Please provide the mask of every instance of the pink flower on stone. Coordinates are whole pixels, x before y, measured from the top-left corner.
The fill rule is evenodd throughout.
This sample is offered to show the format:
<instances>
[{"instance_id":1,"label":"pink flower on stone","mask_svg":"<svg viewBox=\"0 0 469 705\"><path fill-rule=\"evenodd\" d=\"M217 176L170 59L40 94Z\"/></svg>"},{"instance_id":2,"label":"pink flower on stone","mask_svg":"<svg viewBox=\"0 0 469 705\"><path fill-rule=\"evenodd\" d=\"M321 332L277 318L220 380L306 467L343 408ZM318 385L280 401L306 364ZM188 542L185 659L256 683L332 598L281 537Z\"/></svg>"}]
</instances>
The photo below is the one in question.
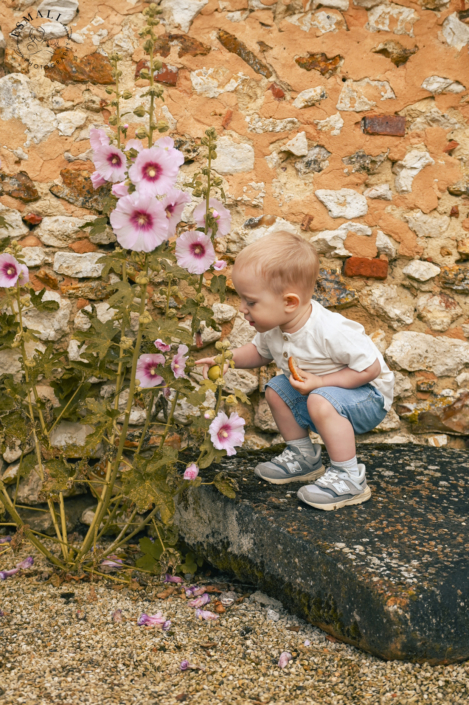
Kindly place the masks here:
<instances>
[{"instance_id":1,"label":"pink flower on stone","mask_svg":"<svg viewBox=\"0 0 469 705\"><path fill-rule=\"evenodd\" d=\"M185 205L191 201L190 196L182 191L175 189L171 189L161 201L162 205L165 210L168 219L169 235L171 236L175 234L177 225L180 221Z\"/></svg>"},{"instance_id":2,"label":"pink flower on stone","mask_svg":"<svg viewBox=\"0 0 469 705\"><path fill-rule=\"evenodd\" d=\"M221 271L226 268L227 264L227 262L223 260L217 260L214 264L213 266L216 271Z\"/></svg>"},{"instance_id":3,"label":"pink flower on stone","mask_svg":"<svg viewBox=\"0 0 469 705\"><path fill-rule=\"evenodd\" d=\"M113 145L102 145L99 149L95 150L93 157L94 163L99 174L108 181L115 183L122 181L125 177L126 165L126 158L123 152Z\"/></svg>"},{"instance_id":4,"label":"pink flower on stone","mask_svg":"<svg viewBox=\"0 0 469 705\"><path fill-rule=\"evenodd\" d=\"M111 224L119 243L122 247L136 251L151 252L168 238L168 223L165 212L160 202L149 196L143 196L137 193L132 193L131 195L120 198L115 209L110 216Z\"/></svg>"},{"instance_id":5,"label":"pink flower on stone","mask_svg":"<svg viewBox=\"0 0 469 705\"><path fill-rule=\"evenodd\" d=\"M173 187L177 177L178 171L178 164L170 153L155 146L141 151L137 157L134 163L129 170L129 175L132 181L136 186L139 193L149 196L164 195Z\"/></svg>"},{"instance_id":6,"label":"pink flower on stone","mask_svg":"<svg viewBox=\"0 0 469 705\"><path fill-rule=\"evenodd\" d=\"M16 284L23 285L29 280L29 271L26 265L19 263L12 255L6 254L2 254L0 257L0 287L9 288L15 286Z\"/></svg>"},{"instance_id":7,"label":"pink flower on stone","mask_svg":"<svg viewBox=\"0 0 469 705\"><path fill-rule=\"evenodd\" d=\"M132 149L140 153L143 150L143 146L141 142L137 139L132 139L127 142L127 143L124 149L126 151L128 151Z\"/></svg>"},{"instance_id":8,"label":"pink flower on stone","mask_svg":"<svg viewBox=\"0 0 469 705\"><path fill-rule=\"evenodd\" d=\"M106 179L104 179L98 171L96 171L91 174L91 179L94 189L96 189L102 186L107 183Z\"/></svg>"},{"instance_id":9,"label":"pink flower on stone","mask_svg":"<svg viewBox=\"0 0 469 705\"><path fill-rule=\"evenodd\" d=\"M110 140L108 136L105 131L101 129L91 128L90 131L90 143L93 150L99 150L103 146L109 146Z\"/></svg>"},{"instance_id":10,"label":"pink flower on stone","mask_svg":"<svg viewBox=\"0 0 469 705\"><path fill-rule=\"evenodd\" d=\"M151 388L162 384L164 380L157 372L158 365L163 365L165 361L164 355L159 354L142 354L137 361L136 373L136 377L139 381L142 388Z\"/></svg>"},{"instance_id":11,"label":"pink flower on stone","mask_svg":"<svg viewBox=\"0 0 469 705\"><path fill-rule=\"evenodd\" d=\"M128 186L125 181L121 182L113 185L111 190L113 195L119 198L129 195L129 191Z\"/></svg>"},{"instance_id":12,"label":"pink flower on stone","mask_svg":"<svg viewBox=\"0 0 469 705\"><path fill-rule=\"evenodd\" d=\"M184 345L179 345L177 353L174 356L171 362L171 368L175 377L180 378L185 376L184 372L186 364L187 358L185 355L188 351L188 346Z\"/></svg>"},{"instance_id":13,"label":"pink flower on stone","mask_svg":"<svg viewBox=\"0 0 469 705\"><path fill-rule=\"evenodd\" d=\"M171 345L164 343L161 339L157 339L154 343L155 347L162 352L169 352L171 348Z\"/></svg>"},{"instance_id":14,"label":"pink flower on stone","mask_svg":"<svg viewBox=\"0 0 469 705\"><path fill-rule=\"evenodd\" d=\"M154 144L161 149L163 149L168 152L179 167L184 163L184 156L182 152L174 148L174 140L169 137L162 137Z\"/></svg>"},{"instance_id":15,"label":"pink flower on stone","mask_svg":"<svg viewBox=\"0 0 469 705\"><path fill-rule=\"evenodd\" d=\"M186 469L184 473L184 479L187 480L195 480L198 475L199 471L198 467L195 463L191 463Z\"/></svg>"},{"instance_id":16,"label":"pink flower on stone","mask_svg":"<svg viewBox=\"0 0 469 705\"><path fill-rule=\"evenodd\" d=\"M228 456L236 454L235 446L242 446L244 439L244 428L245 420L239 416L236 412L231 413L229 418L225 413L221 411L212 422L209 427L209 431L212 442L215 448L219 450L226 450Z\"/></svg>"},{"instance_id":17,"label":"pink flower on stone","mask_svg":"<svg viewBox=\"0 0 469 705\"><path fill-rule=\"evenodd\" d=\"M213 216L217 219L218 227L217 236L227 235L230 231L231 223L231 217L230 213L220 201L214 198L210 198L209 203L209 208L213 209ZM193 211L193 217L198 227L205 227L206 204L203 200Z\"/></svg>"},{"instance_id":18,"label":"pink flower on stone","mask_svg":"<svg viewBox=\"0 0 469 705\"><path fill-rule=\"evenodd\" d=\"M283 652L280 656L278 663L279 668L285 668L289 662L292 658L292 657L291 653L287 652Z\"/></svg>"},{"instance_id":19,"label":"pink flower on stone","mask_svg":"<svg viewBox=\"0 0 469 705\"><path fill-rule=\"evenodd\" d=\"M215 252L210 237L201 232L193 231L186 231L177 239L175 252L177 261L180 266L188 270L190 273L199 275L207 271L215 260Z\"/></svg>"}]
</instances>

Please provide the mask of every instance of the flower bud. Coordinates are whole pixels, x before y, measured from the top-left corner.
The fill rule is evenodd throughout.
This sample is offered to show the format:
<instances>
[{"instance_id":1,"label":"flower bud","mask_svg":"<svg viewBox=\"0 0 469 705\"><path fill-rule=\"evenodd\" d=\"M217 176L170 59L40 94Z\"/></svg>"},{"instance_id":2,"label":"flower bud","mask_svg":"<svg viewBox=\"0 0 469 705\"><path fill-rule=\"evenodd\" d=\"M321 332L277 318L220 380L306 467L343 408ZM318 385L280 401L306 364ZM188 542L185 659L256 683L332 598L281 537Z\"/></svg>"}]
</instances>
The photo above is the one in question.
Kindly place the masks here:
<instances>
[{"instance_id":1,"label":"flower bud","mask_svg":"<svg viewBox=\"0 0 469 705\"><path fill-rule=\"evenodd\" d=\"M134 115L135 115L139 117L144 117L144 116L146 113L146 111L144 107L140 105L133 111Z\"/></svg>"},{"instance_id":2,"label":"flower bud","mask_svg":"<svg viewBox=\"0 0 469 705\"><path fill-rule=\"evenodd\" d=\"M222 350L222 343L221 341L217 341L215 344L215 348L218 350Z\"/></svg>"},{"instance_id":3,"label":"flower bud","mask_svg":"<svg viewBox=\"0 0 469 705\"><path fill-rule=\"evenodd\" d=\"M130 349L132 346L133 348L133 341L131 338L123 337L122 336L120 343L121 348L125 350L126 349Z\"/></svg>"},{"instance_id":4,"label":"flower bud","mask_svg":"<svg viewBox=\"0 0 469 705\"><path fill-rule=\"evenodd\" d=\"M137 138L142 140L146 138L147 136L147 132L145 128L143 127L139 127L135 133Z\"/></svg>"},{"instance_id":5,"label":"flower bud","mask_svg":"<svg viewBox=\"0 0 469 705\"><path fill-rule=\"evenodd\" d=\"M139 316L139 322L143 324L146 324L151 322L152 320L151 314L147 311L143 311L145 312L143 314Z\"/></svg>"},{"instance_id":6,"label":"flower bud","mask_svg":"<svg viewBox=\"0 0 469 705\"><path fill-rule=\"evenodd\" d=\"M129 90L125 90L122 95L122 98L126 100L129 100L131 97L132 99L132 92Z\"/></svg>"},{"instance_id":7,"label":"flower bud","mask_svg":"<svg viewBox=\"0 0 469 705\"><path fill-rule=\"evenodd\" d=\"M179 296L179 290L177 286L173 286L170 291L171 295L175 296Z\"/></svg>"},{"instance_id":8,"label":"flower bud","mask_svg":"<svg viewBox=\"0 0 469 705\"><path fill-rule=\"evenodd\" d=\"M114 90L111 88L109 87L105 89L105 92L109 95L113 94Z\"/></svg>"},{"instance_id":9,"label":"flower bud","mask_svg":"<svg viewBox=\"0 0 469 705\"><path fill-rule=\"evenodd\" d=\"M215 412L213 409L209 409L204 412L204 418L208 420L210 420L214 418L215 416Z\"/></svg>"},{"instance_id":10,"label":"flower bud","mask_svg":"<svg viewBox=\"0 0 469 705\"><path fill-rule=\"evenodd\" d=\"M144 69L142 69L139 74L140 78L148 80L150 77L148 70Z\"/></svg>"},{"instance_id":11,"label":"flower bud","mask_svg":"<svg viewBox=\"0 0 469 705\"><path fill-rule=\"evenodd\" d=\"M175 310L174 309L170 309L167 314L167 317L171 318L175 318L177 315Z\"/></svg>"},{"instance_id":12,"label":"flower bud","mask_svg":"<svg viewBox=\"0 0 469 705\"><path fill-rule=\"evenodd\" d=\"M35 364L34 360L30 358L26 358L25 360L24 358L24 364L26 367L31 368L35 366Z\"/></svg>"},{"instance_id":13,"label":"flower bud","mask_svg":"<svg viewBox=\"0 0 469 705\"><path fill-rule=\"evenodd\" d=\"M136 283L140 285L144 285L149 283L149 278L145 275L141 274L135 279Z\"/></svg>"},{"instance_id":14,"label":"flower bud","mask_svg":"<svg viewBox=\"0 0 469 705\"><path fill-rule=\"evenodd\" d=\"M196 299L197 303L202 304L205 302L205 297L203 293L200 293L196 295Z\"/></svg>"},{"instance_id":15,"label":"flower bud","mask_svg":"<svg viewBox=\"0 0 469 705\"><path fill-rule=\"evenodd\" d=\"M235 405L237 404L237 400L235 395L234 395L231 394L227 396L225 400L225 404L230 405Z\"/></svg>"}]
</instances>

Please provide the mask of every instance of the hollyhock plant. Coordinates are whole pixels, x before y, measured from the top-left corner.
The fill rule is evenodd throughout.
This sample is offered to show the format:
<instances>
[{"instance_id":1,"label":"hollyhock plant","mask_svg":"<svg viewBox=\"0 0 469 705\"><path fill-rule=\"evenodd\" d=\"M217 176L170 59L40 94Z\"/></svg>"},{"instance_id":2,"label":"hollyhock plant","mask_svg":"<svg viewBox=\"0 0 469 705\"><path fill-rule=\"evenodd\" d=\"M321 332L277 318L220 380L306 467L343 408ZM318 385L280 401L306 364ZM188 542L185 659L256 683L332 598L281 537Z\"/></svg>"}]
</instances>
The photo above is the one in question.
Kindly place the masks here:
<instances>
[{"instance_id":1,"label":"hollyhock plant","mask_svg":"<svg viewBox=\"0 0 469 705\"><path fill-rule=\"evenodd\" d=\"M97 171L96 171L91 174L90 178L94 189L97 189L107 183L106 179Z\"/></svg>"},{"instance_id":2,"label":"hollyhock plant","mask_svg":"<svg viewBox=\"0 0 469 705\"><path fill-rule=\"evenodd\" d=\"M29 280L29 271L26 265L19 263L12 255L4 253L0 255L0 287L10 288L16 285L16 284L23 285Z\"/></svg>"},{"instance_id":3,"label":"hollyhock plant","mask_svg":"<svg viewBox=\"0 0 469 705\"><path fill-rule=\"evenodd\" d=\"M177 189L171 189L164 197L161 202L162 205L165 210L168 220L169 235L172 236L176 233L176 228L181 219L182 213L187 203L190 203L190 196L186 193Z\"/></svg>"},{"instance_id":4,"label":"hollyhock plant","mask_svg":"<svg viewBox=\"0 0 469 705\"><path fill-rule=\"evenodd\" d=\"M113 195L119 198L129 195L129 189L127 183L124 181L113 185L111 190Z\"/></svg>"},{"instance_id":5,"label":"hollyhock plant","mask_svg":"<svg viewBox=\"0 0 469 705\"><path fill-rule=\"evenodd\" d=\"M184 473L184 479L187 480L195 480L199 473L199 469L197 465L195 463L191 463L186 469Z\"/></svg>"},{"instance_id":6,"label":"hollyhock plant","mask_svg":"<svg viewBox=\"0 0 469 705\"><path fill-rule=\"evenodd\" d=\"M155 146L141 151L137 157L134 163L129 170L129 177L137 188L137 192L146 196L164 195L170 189L174 186L178 173L178 165L170 153Z\"/></svg>"},{"instance_id":7,"label":"hollyhock plant","mask_svg":"<svg viewBox=\"0 0 469 705\"><path fill-rule=\"evenodd\" d=\"M103 146L108 146L110 143L110 139L106 133L103 129L91 128L90 131L90 145L93 150L99 150Z\"/></svg>"},{"instance_id":8,"label":"hollyhock plant","mask_svg":"<svg viewBox=\"0 0 469 705\"><path fill-rule=\"evenodd\" d=\"M116 183L122 181L125 177L126 168L127 164L125 154L119 149L112 145L101 145L98 150L94 150L93 159L96 169L102 177L111 182Z\"/></svg>"},{"instance_id":9,"label":"hollyhock plant","mask_svg":"<svg viewBox=\"0 0 469 705\"><path fill-rule=\"evenodd\" d=\"M165 359L163 355L158 353L156 354L144 354L139 357L136 368L136 375L142 388L150 388L158 386L162 384L164 380L157 372L158 365L164 365Z\"/></svg>"},{"instance_id":10,"label":"hollyhock plant","mask_svg":"<svg viewBox=\"0 0 469 705\"><path fill-rule=\"evenodd\" d=\"M119 243L124 248L139 252L151 252L168 238L168 223L165 212L160 202L149 196L143 196L137 193L132 193L131 195L120 198L115 209L111 214L110 221Z\"/></svg>"},{"instance_id":11,"label":"hollyhock plant","mask_svg":"<svg viewBox=\"0 0 469 705\"><path fill-rule=\"evenodd\" d=\"M138 152L141 152L144 148L140 140L136 139L132 139L127 142L127 143L124 149L125 151L129 151L132 149Z\"/></svg>"},{"instance_id":12,"label":"hollyhock plant","mask_svg":"<svg viewBox=\"0 0 469 705\"><path fill-rule=\"evenodd\" d=\"M170 137L167 136L159 139L155 144L158 148L165 150L172 158L179 168L184 162L184 156L182 152L174 147L174 140Z\"/></svg>"},{"instance_id":13,"label":"hollyhock plant","mask_svg":"<svg viewBox=\"0 0 469 705\"><path fill-rule=\"evenodd\" d=\"M227 265L227 262L223 260L217 260L214 264L213 266L214 270L219 271L221 271L225 269Z\"/></svg>"},{"instance_id":14,"label":"hollyhock plant","mask_svg":"<svg viewBox=\"0 0 469 705\"><path fill-rule=\"evenodd\" d=\"M231 217L230 213L218 199L210 198L209 203L209 208L213 209L213 216L217 221L218 226L217 237L226 235L230 232L231 224ZM193 212L193 217L198 227L205 227L206 207L205 201L203 201L197 205Z\"/></svg>"},{"instance_id":15,"label":"hollyhock plant","mask_svg":"<svg viewBox=\"0 0 469 705\"><path fill-rule=\"evenodd\" d=\"M171 368L175 377L176 378L180 378L185 376L185 370L187 359L185 355L188 351L188 347L185 344L179 345L177 353L174 356L171 362Z\"/></svg>"},{"instance_id":16,"label":"hollyhock plant","mask_svg":"<svg viewBox=\"0 0 469 705\"><path fill-rule=\"evenodd\" d=\"M210 437L215 448L219 450L226 450L228 456L236 454L235 446L239 446L243 444L244 438L244 428L245 420L239 416L236 412L231 413L229 417L221 410L210 425L209 429Z\"/></svg>"},{"instance_id":17,"label":"hollyhock plant","mask_svg":"<svg viewBox=\"0 0 469 705\"><path fill-rule=\"evenodd\" d=\"M157 339L154 343L155 347L162 352L169 352L171 349L171 345L164 343L161 339Z\"/></svg>"},{"instance_id":18,"label":"hollyhock plant","mask_svg":"<svg viewBox=\"0 0 469 705\"><path fill-rule=\"evenodd\" d=\"M186 231L176 240L176 258L179 265L187 270L192 274L200 275L207 271L216 259L213 245L209 237L203 233L195 231Z\"/></svg>"}]
</instances>

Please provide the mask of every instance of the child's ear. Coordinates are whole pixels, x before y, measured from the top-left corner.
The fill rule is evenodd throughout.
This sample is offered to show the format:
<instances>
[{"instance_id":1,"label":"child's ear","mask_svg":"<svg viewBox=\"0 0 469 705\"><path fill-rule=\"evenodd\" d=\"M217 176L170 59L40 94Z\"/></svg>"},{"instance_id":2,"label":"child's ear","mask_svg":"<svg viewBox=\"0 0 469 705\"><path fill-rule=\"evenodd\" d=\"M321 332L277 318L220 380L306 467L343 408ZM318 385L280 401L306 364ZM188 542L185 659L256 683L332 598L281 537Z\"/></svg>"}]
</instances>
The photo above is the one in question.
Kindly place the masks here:
<instances>
[{"instance_id":1,"label":"child's ear","mask_svg":"<svg viewBox=\"0 0 469 705\"><path fill-rule=\"evenodd\" d=\"M293 312L300 304L300 300L299 296L295 293L288 293L284 295L284 301L285 307L288 312Z\"/></svg>"}]
</instances>

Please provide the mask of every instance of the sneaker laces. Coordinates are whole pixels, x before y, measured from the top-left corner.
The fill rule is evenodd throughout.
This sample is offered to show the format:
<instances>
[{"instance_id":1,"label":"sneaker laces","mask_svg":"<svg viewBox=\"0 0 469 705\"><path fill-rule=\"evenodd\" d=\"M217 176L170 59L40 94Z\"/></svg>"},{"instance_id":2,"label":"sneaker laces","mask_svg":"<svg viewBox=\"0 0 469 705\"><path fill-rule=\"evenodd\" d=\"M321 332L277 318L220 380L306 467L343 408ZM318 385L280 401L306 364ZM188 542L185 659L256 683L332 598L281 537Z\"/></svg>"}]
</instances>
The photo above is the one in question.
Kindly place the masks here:
<instances>
[{"instance_id":1,"label":"sneaker laces","mask_svg":"<svg viewBox=\"0 0 469 705\"><path fill-rule=\"evenodd\" d=\"M285 462L294 458L295 456L291 449L287 447L281 454L273 458L273 462Z\"/></svg>"},{"instance_id":2,"label":"sneaker laces","mask_svg":"<svg viewBox=\"0 0 469 705\"><path fill-rule=\"evenodd\" d=\"M319 479L315 482L320 485L325 486L327 483L336 481L340 479L340 477L338 473L330 468L329 468L320 479Z\"/></svg>"}]
</instances>

